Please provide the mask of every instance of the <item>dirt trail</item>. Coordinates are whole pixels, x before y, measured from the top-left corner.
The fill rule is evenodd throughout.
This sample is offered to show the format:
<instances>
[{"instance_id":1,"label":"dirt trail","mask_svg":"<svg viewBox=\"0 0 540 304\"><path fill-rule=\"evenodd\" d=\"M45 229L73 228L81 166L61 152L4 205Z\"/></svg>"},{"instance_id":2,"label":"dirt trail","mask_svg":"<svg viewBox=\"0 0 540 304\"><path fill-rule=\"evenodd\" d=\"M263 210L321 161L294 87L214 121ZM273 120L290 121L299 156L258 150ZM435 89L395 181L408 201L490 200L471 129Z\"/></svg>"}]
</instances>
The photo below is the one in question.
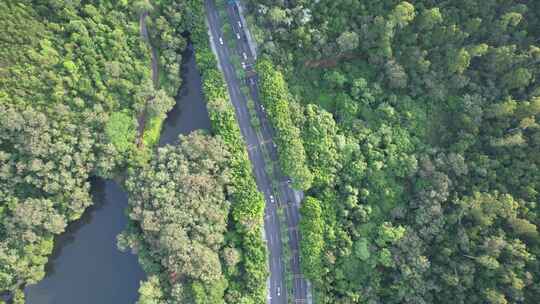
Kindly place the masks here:
<instances>
[{"instance_id":1,"label":"dirt trail","mask_svg":"<svg viewBox=\"0 0 540 304\"><path fill-rule=\"evenodd\" d=\"M159 84L159 80L157 56L157 52L153 47L150 41L146 24L146 17L148 16L148 12L143 12L140 16L139 20L140 28L140 33L142 38L148 45L151 51L151 58L152 78L153 84L155 89L157 89ZM139 148L143 148L144 144L142 140L144 133L145 126L146 122L146 109L139 114L138 119L138 128L137 145Z\"/></svg>"},{"instance_id":2,"label":"dirt trail","mask_svg":"<svg viewBox=\"0 0 540 304\"><path fill-rule=\"evenodd\" d=\"M142 37L149 46L151 50L151 56L152 74L152 78L154 85L155 88L159 87L158 86L158 75L159 77L158 70L157 53L156 51L151 44L149 37L147 28L146 23L146 17L148 16L148 12L145 12L140 15L140 32Z\"/></svg>"}]
</instances>

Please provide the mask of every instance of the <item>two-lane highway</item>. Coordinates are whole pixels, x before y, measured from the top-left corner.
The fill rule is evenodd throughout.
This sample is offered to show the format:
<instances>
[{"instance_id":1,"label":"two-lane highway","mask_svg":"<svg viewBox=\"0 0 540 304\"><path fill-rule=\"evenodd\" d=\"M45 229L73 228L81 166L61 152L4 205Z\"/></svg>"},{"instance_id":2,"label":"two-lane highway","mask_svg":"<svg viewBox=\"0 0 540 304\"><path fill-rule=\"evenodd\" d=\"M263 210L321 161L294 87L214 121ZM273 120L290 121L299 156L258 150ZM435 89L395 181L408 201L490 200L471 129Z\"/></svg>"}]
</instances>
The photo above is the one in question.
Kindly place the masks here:
<instances>
[{"instance_id":1,"label":"two-lane highway","mask_svg":"<svg viewBox=\"0 0 540 304\"><path fill-rule=\"evenodd\" d=\"M252 165L258 187L263 194L266 202L264 223L265 227L265 235L269 252L269 267L270 271L269 290L269 302L278 304L287 303L286 293L284 291L283 264L281 250L280 228L276 205L272 201L272 185L270 177L266 173L263 153L262 149L264 144L272 144L258 138L256 133L252 126L247 105L247 100L240 90L240 83L236 76L235 70L230 60L230 55L221 28L218 12L212 0L205 0L207 18L209 25L211 37L211 41L217 54L220 66L225 78L232 103L235 109L237 119L242 134L248 148L248 152Z\"/></svg>"},{"instance_id":2,"label":"two-lane highway","mask_svg":"<svg viewBox=\"0 0 540 304\"><path fill-rule=\"evenodd\" d=\"M283 263L289 263L289 267L293 276L293 303L302 303L307 302L308 286L301 273L299 255L299 209L302 193L290 188L287 177L282 174L278 164L277 148L273 142L274 131L271 126L261 105L258 92L258 78L252 66L255 58L247 42L245 24L243 24L237 4L232 0L227 7L228 17L236 39L236 46L235 50L245 65L246 75L246 81L249 87L251 96L255 104L258 117L261 124L261 133L259 138L251 126L250 118L238 114L247 110L247 99L239 90L240 85L228 58L229 52L225 44L220 46L219 37L221 37L220 24L217 11L212 0L206 0L207 13L214 43L217 47L217 51L222 69L225 75L232 101L237 113L237 119L247 142L254 171L259 188L264 194L266 199L265 220L266 235L270 254L270 269L271 273L269 297L271 303L285 303L287 294L284 288ZM288 244L291 254L291 261L282 261L280 230L276 204L284 205L289 240ZM264 169L265 165L272 166L274 176L268 177ZM263 153L262 149L266 150L272 163L268 164L264 163ZM278 181L278 188L276 193L272 194L272 180ZM275 195L275 199L271 199L271 195Z\"/></svg>"}]
</instances>

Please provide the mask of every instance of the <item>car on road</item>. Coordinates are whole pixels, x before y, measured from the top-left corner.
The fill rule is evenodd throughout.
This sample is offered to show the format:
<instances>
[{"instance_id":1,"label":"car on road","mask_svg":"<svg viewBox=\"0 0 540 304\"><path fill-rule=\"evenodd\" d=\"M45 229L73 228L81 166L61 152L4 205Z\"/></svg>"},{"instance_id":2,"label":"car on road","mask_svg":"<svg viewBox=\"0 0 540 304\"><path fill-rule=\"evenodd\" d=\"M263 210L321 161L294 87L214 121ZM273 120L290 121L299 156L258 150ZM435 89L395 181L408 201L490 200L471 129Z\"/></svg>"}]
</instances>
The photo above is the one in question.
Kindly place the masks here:
<instances>
[{"instance_id":1,"label":"car on road","mask_svg":"<svg viewBox=\"0 0 540 304\"><path fill-rule=\"evenodd\" d=\"M290 178L286 180L287 184L291 184L292 182L292 178L291 180Z\"/></svg>"},{"instance_id":2,"label":"car on road","mask_svg":"<svg viewBox=\"0 0 540 304\"><path fill-rule=\"evenodd\" d=\"M224 43L222 37L219 37L219 41L220 45L223 45Z\"/></svg>"},{"instance_id":3,"label":"car on road","mask_svg":"<svg viewBox=\"0 0 540 304\"><path fill-rule=\"evenodd\" d=\"M270 199L271 203L275 203L275 200L273 195L268 196L270 197Z\"/></svg>"},{"instance_id":4,"label":"car on road","mask_svg":"<svg viewBox=\"0 0 540 304\"><path fill-rule=\"evenodd\" d=\"M280 287L277 287L277 291L276 292L277 296L280 296L281 295L280 291Z\"/></svg>"},{"instance_id":5,"label":"car on road","mask_svg":"<svg viewBox=\"0 0 540 304\"><path fill-rule=\"evenodd\" d=\"M241 35L238 33L236 33L236 36L239 41L241 39Z\"/></svg>"},{"instance_id":6,"label":"car on road","mask_svg":"<svg viewBox=\"0 0 540 304\"><path fill-rule=\"evenodd\" d=\"M247 54L244 52L243 51L242 55L245 61L246 60L249 58L247 58Z\"/></svg>"},{"instance_id":7,"label":"car on road","mask_svg":"<svg viewBox=\"0 0 540 304\"><path fill-rule=\"evenodd\" d=\"M242 24L239 20L237 23L238 23L239 28L242 28Z\"/></svg>"},{"instance_id":8,"label":"car on road","mask_svg":"<svg viewBox=\"0 0 540 304\"><path fill-rule=\"evenodd\" d=\"M245 62L241 62L241 65L244 70L246 67L246 66Z\"/></svg>"},{"instance_id":9,"label":"car on road","mask_svg":"<svg viewBox=\"0 0 540 304\"><path fill-rule=\"evenodd\" d=\"M263 111L264 113L265 109L264 105L261 104L260 106L262 111Z\"/></svg>"}]
</instances>

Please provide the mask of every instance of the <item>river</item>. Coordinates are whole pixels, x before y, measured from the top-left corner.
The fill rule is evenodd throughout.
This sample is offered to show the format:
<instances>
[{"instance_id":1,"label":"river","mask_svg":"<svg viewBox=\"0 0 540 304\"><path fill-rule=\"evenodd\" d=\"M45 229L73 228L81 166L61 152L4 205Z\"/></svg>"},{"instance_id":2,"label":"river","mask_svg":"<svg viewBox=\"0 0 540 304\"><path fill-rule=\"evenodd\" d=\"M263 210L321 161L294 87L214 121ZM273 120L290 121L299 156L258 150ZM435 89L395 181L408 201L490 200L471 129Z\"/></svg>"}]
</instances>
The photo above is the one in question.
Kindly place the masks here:
<instances>
[{"instance_id":1,"label":"river","mask_svg":"<svg viewBox=\"0 0 540 304\"><path fill-rule=\"evenodd\" d=\"M196 65L194 52L191 42L181 56L183 60L181 70L183 82L176 99L177 101L173 109L169 112L164 124L161 135L159 145L161 146L175 142L180 133L186 135L195 130L202 129L210 130L211 124L202 91L202 81L199 70Z\"/></svg>"},{"instance_id":2,"label":"river","mask_svg":"<svg viewBox=\"0 0 540 304\"><path fill-rule=\"evenodd\" d=\"M116 246L116 237L123 229L128 222L124 210L128 204L127 195L117 183L111 180L95 179L91 181L94 205L86 210L80 220L70 224L64 233L56 238L54 251L46 267L47 276L37 284L27 286L25 290L26 304L134 304L138 296L139 282L144 279L145 275L137 261L137 257L129 253L121 253ZM194 52L190 44L183 54L181 71L183 82L176 99L176 105L168 114L164 124L159 145L174 143L180 134L185 134L198 129L210 129L210 122L203 97L200 74L196 66Z\"/></svg>"}]
</instances>

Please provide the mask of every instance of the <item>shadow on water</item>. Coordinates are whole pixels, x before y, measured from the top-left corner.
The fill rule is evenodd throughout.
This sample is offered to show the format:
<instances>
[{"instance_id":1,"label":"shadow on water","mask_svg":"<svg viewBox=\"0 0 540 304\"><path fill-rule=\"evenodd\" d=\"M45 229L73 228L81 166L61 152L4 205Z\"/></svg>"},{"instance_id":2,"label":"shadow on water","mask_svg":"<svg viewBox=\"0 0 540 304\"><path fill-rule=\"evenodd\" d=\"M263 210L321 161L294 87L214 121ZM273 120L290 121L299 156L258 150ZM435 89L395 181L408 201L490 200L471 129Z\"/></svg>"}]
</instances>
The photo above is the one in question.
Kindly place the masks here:
<instances>
[{"instance_id":1,"label":"shadow on water","mask_svg":"<svg viewBox=\"0 0 540 304\"><path fill-rule=\"evenodd\" d=\"M116 182L97 178L91 180L94 205L88 208L80 219L70 224L62 235L56 237L54 250L46 267L46 277L37 284L26 286L25 291L27 304L132 304L137 300L139 283L145 276L134 254L120 252L116 246L116 237L125 227L128 221L124 211L128 204L127 195ZM183 82L176 98L176 104L168 114L163 126L160 142L160 146L176 142L180 134L186 135L197 129L210 129L210 121L203 96L201 77L196 65L193 47L190 42L182 55L181 73Z\"/></svg>"},{"instance_id":2,"label":"shadow on water","mask_svg":"<svg viewBox=\"0 0 540 304\"><path fill-rule=\"evenodd\" d=\"M48 261L53 261L61 256L64 247L74 242L77 234L80 229L86 225L91 223L94 216L94 213L101 209L105 206L106 195L105 194L105 180L98 178L92 178L90 181L92 188L91 194L92 194L93 205L87 208L81 218L73 222L68 225L65 232L55 238L54 247L53 251ZM55 263L51 262L48 262L45 267L45 271L49 277L55 273Z\"/></svg>"}]
</instances>

